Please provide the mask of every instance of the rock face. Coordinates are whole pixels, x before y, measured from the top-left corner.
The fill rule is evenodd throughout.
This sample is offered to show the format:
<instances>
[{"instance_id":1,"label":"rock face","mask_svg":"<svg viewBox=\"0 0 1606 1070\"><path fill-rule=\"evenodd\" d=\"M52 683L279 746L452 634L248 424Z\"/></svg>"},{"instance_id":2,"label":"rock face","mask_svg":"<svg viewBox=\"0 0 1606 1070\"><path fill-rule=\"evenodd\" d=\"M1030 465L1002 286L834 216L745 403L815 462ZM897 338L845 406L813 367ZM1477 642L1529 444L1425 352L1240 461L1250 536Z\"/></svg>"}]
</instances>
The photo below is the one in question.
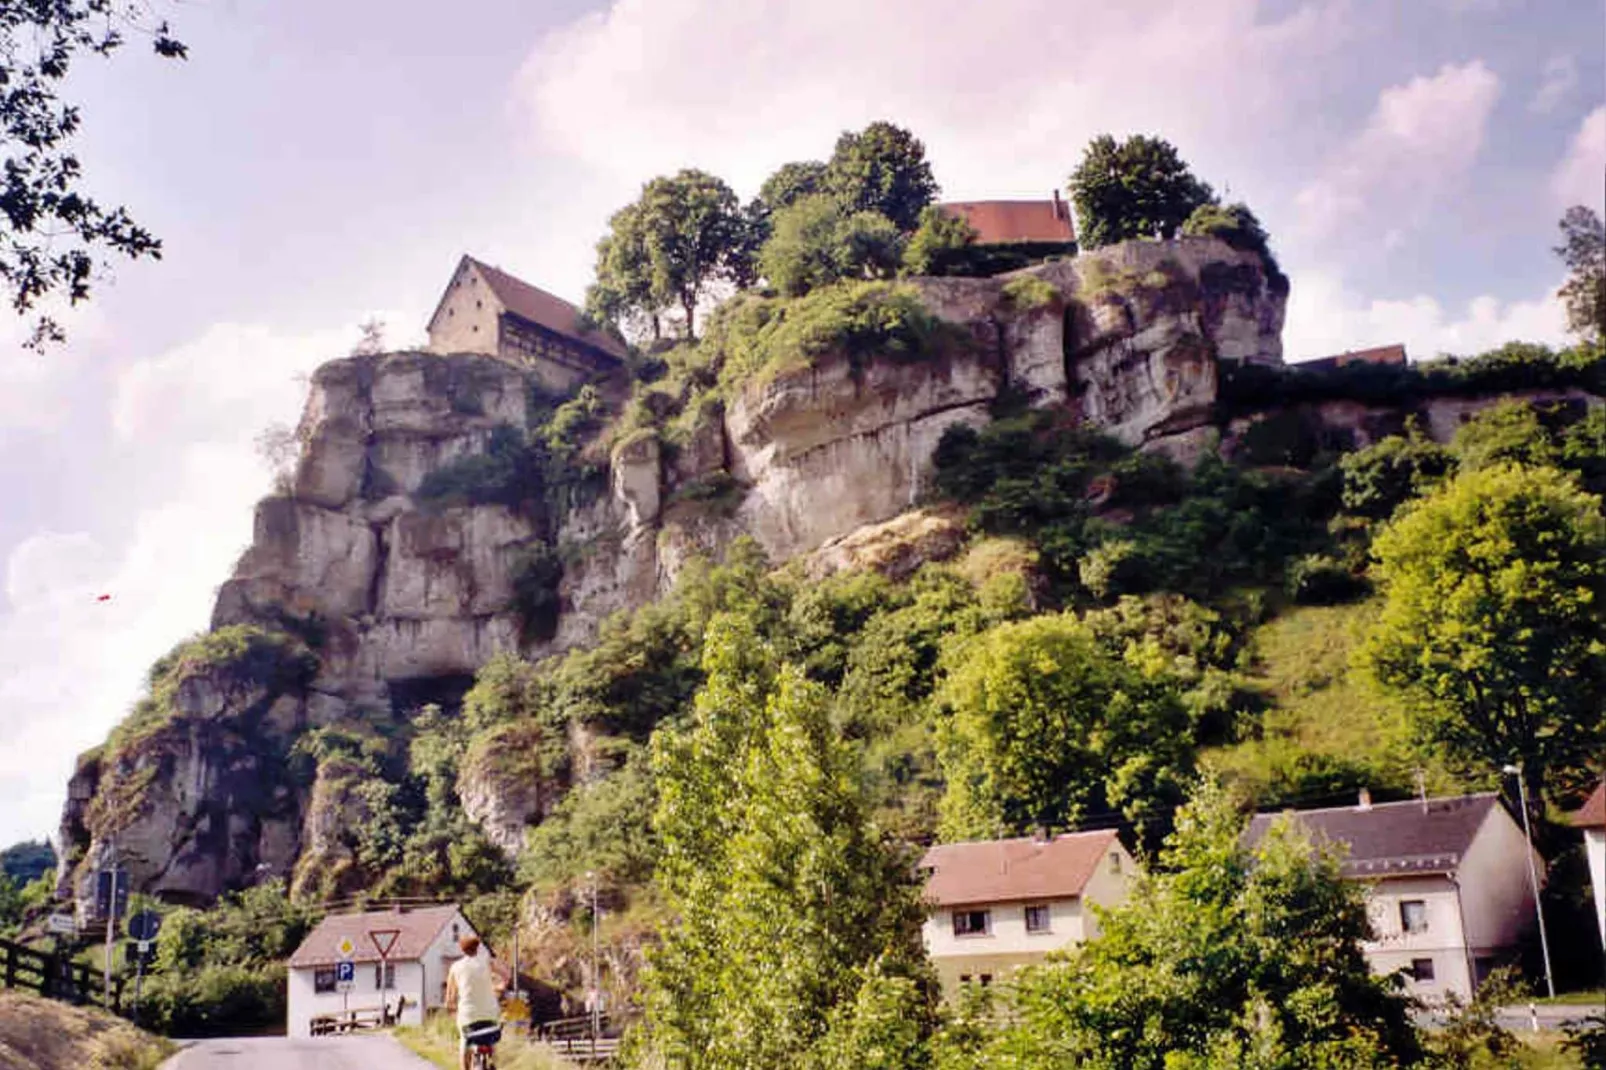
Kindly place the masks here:
<instances>
[{"instance_id":1,"label":"rock face","mask_svg":"<svg viewBox=\"0 0 1606 1070\"><path fill-rule=\"evenodd\" d=\"M486 453L499 427L525 436L532 420L527 371L493 356L410 352L335 359L315 373L299 433L302 453L287 492L257 506L253 542L218 593L212 627L257 626L317 637L317 668L293 693L210 694L200 673L168 724L136 747L86 762L73 779L62 837L83 859L103 852L96 821L113 788L144 778L144 808L119 838L141 890L197 901L269 873L293 875L301 891L328 890L353 859L347 830L365 819L360 770L325 759L293 785L276 771L296 734L377 709L402 715L423 701L451 700L493 654L513 650L534 658L590 641L605 616L662 594L693 554L716 554L741 534L753 537L776 563L808 553L811 573L865 564L898 575L958 549L963 533L952 518L930 513L898 519L920 503L930 484L932 453L948 427L986 422L1004 397L1069 409L1129 443L1181 449L1209 425L1220 361L1279 362L1283 299L1257 257L1204 238L1126 245L992 279L915 279L922 301L948 327L953 343L917 360L829 353L689 415L689 430L671 451L651 430L626 436L610 452L606 490L556 516L494 504L427 508L418 492L428 478L456 460ZM478 753L459 784L465 807L506 850L518 850L526 827L542 819L564 789L508 761L522 746L511 739L506 753ZM563 565L555 634L526 643L517 609L519 563L537 543L555 547Z\"/></svg>"}]
</instances>

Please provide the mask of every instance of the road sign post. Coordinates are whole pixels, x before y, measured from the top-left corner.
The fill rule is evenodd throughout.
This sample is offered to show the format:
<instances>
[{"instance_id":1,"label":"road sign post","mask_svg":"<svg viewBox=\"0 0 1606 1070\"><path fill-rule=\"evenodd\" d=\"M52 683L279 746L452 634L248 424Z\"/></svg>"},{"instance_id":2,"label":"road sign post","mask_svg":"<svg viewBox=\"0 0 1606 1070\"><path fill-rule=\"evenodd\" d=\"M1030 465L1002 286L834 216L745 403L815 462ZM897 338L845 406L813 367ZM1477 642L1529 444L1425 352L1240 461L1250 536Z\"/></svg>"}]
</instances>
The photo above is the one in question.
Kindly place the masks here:
<instances>
[{"instance_id":1,"label":"road sign post","mask_svg":"<svg viewBox=\"0 0 1606 1070\"><path fill-rule=\"evenodd\" d=\"M138 1025L143 972L144 966L161 926L161 917L153 911L143 910L130 918L126 926L129 937L136 941L136 972L132 1014L134 1022Z\"/></svg>"},{"instance_id":2,"label":"road sign post","mask_svg":"<svg viewBox=\"0 0 1606 1070\"><path fill-rule=\"evenodd\" d=\"M355 985L355 965L353 959L357 947L349 937L342 937L337 947L340 959L336 966L336 985L342 996L342 1013L349 1012L349 994Z\"/></svg>"},{"instance_id":3,"label":"road sign post","mask_svg":"<svg viewBox=\"0 0 1606 1070\"><path fill-rule=\"evenodd\" d=\"M388 991L387 982L389 974L388 956L400 934L400 929L369 930L368 936L379 954L379 973L376 986L379 991L382 1021L385 1016L388 1005L386 993Z\"/></svg>"}]
</instances>

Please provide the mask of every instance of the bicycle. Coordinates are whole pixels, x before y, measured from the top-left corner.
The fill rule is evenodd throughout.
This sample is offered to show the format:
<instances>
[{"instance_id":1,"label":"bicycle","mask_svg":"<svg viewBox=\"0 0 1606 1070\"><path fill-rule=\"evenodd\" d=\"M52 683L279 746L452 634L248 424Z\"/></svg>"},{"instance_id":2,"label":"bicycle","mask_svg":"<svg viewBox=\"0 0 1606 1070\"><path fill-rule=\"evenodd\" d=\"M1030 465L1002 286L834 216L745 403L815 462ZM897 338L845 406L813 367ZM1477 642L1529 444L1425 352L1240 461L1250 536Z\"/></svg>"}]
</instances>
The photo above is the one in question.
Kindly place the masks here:
<instances>
[{"instance_id":1,"label":"bicycle","mask_svg":"<svg viewBox=\"0 0 1606 1070\"><path fill-rule=\"evenodd\" d=\"M495 1046L501 1036L502 1030L500 1024L488 1023L477 1023L465 1030L464 1039L469 1051L472 1070L495 1070Z\"/></svg>"}]
</instances>

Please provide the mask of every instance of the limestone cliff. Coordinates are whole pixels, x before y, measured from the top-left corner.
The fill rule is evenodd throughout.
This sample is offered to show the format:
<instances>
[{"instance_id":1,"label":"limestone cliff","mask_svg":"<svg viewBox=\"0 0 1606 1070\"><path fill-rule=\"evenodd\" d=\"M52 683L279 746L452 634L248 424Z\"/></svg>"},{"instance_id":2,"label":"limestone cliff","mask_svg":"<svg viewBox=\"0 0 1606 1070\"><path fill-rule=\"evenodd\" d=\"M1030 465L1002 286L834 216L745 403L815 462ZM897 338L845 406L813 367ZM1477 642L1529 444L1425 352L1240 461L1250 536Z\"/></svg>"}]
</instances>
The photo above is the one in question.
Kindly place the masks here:
<instances>
[{"instance_id":1,"label":"limestone cliff","mask_svg":"<svg viewBox=\"0 0 1606 1070\"><path fill-rule=\"evenodd\" d=\"M75 776L61 834L77 858L99 858L112 830L141 890L199 900L270 874L292 874L325 889L351 861L341 828L363 818L358 772L344 756L295 750L300 735L377 711L401 718L426 701L453 704L479 667L500 650L538 657L589 641L606 615L661 594L692 554L714 554L740 534L753 536L776 564L807 553L814 571L870 560L898 572L959 545L958 526L936 513L891 523L923 501L938 440L951 425L984 423L1004 397L1064 409L1133 445L1186 451L1211 424L1221 362L1279 363L1284 295L1256 256L1208 239L1134 243L993 278L914 279L923 304L963 342L917 359L831 352L749 383L690 414L688 436L671 450L649 429L613 442L602 492L562 509L421 501L424 480L454 462L486 453L500 427L524 437L537 420L527 371L491 356L400 353L335 359L314 374L299 434L303 448L289 486L257 507L253 542L217 595L213 633L298 636L315 655L301 677L263 682L230 663L193 663L175 677L149 732L114 739ZM563 785L527 782L497 753L479 753L460 786L465 807L501 846L516 851L525 828L551 809ZM563 562L556 625L545 639L530 635L518 611L520 556L545 546ZM900 551L886 544L907 528Z\"/></svg>"}]
</instances>

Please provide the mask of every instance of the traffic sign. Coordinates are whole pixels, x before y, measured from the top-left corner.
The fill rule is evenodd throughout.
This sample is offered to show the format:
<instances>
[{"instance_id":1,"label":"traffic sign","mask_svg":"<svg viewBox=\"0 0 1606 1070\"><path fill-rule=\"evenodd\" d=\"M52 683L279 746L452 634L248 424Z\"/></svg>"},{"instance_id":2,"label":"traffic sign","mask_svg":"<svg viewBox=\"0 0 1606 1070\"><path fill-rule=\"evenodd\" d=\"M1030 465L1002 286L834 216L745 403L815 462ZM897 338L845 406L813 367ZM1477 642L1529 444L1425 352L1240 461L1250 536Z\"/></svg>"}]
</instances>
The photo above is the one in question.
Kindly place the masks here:
<instances>
[{"instance_id":1,"label":"traffic sign","mask_svg":"<svg viewBox=\"0 0 1606 1070\"><path fill-rule=\"evenodd\" d=\"M356 948L354 943L349 936L341 938L337 946L337 950L341 958L345 960L349 960L353 958Z\"/></svg>"},{"instance_id":2,"label":"traffic sign","mask_svg":"<svg viewBox=\"0 0 1606 1070\"><path fill-rule=\"evenodd\" d=\"M64 913L52 913L48 919L48 931L55 934L72 935L76 934L77 930L75 915Z\"/></svg>"},{"instance_id":3,"label":"traffic sign","mask_svg":"<svg viewBox=\"0 0 1606 1070\"><path fill-rule=\"evenodd\" d=\"M386 959L400 934L400 929L383 929L381 930L370 930L368 934L382 961Z\"/></svg>"},{"instance_id":4,"label":"traffic sign","mask_svg":"<svg viewBox=\"0 0 1606 1070\"><path fill-rule=\"evenodd\" d=\"M129 883L127 869L101 870L96 873L96 916L103 919L110 917L122 918L127 911Z\"/></svg>"},{"instance_id":5,"label":"traffic sign","mask_svg":"<svg viewBox=\"0 0 1606 1070\"><path fill-rule=\"evenodd\" d=\"M336 977L337 983L354 983L355 979L355 963L349 960L338 962L336 968Z\"/></svg>"},{"instance_id":6,"label":"traffic sign","mask_svg":"<svg viewBox=\"0 0 1606 1070\"><path fill-rule=\"evenodd\" d=\"M161 925L161 916L152 911L145 910L134 915L127 921L127 929L129 936L138 941L147 942L155 939Z\"/></svg>"}]
</instances>

